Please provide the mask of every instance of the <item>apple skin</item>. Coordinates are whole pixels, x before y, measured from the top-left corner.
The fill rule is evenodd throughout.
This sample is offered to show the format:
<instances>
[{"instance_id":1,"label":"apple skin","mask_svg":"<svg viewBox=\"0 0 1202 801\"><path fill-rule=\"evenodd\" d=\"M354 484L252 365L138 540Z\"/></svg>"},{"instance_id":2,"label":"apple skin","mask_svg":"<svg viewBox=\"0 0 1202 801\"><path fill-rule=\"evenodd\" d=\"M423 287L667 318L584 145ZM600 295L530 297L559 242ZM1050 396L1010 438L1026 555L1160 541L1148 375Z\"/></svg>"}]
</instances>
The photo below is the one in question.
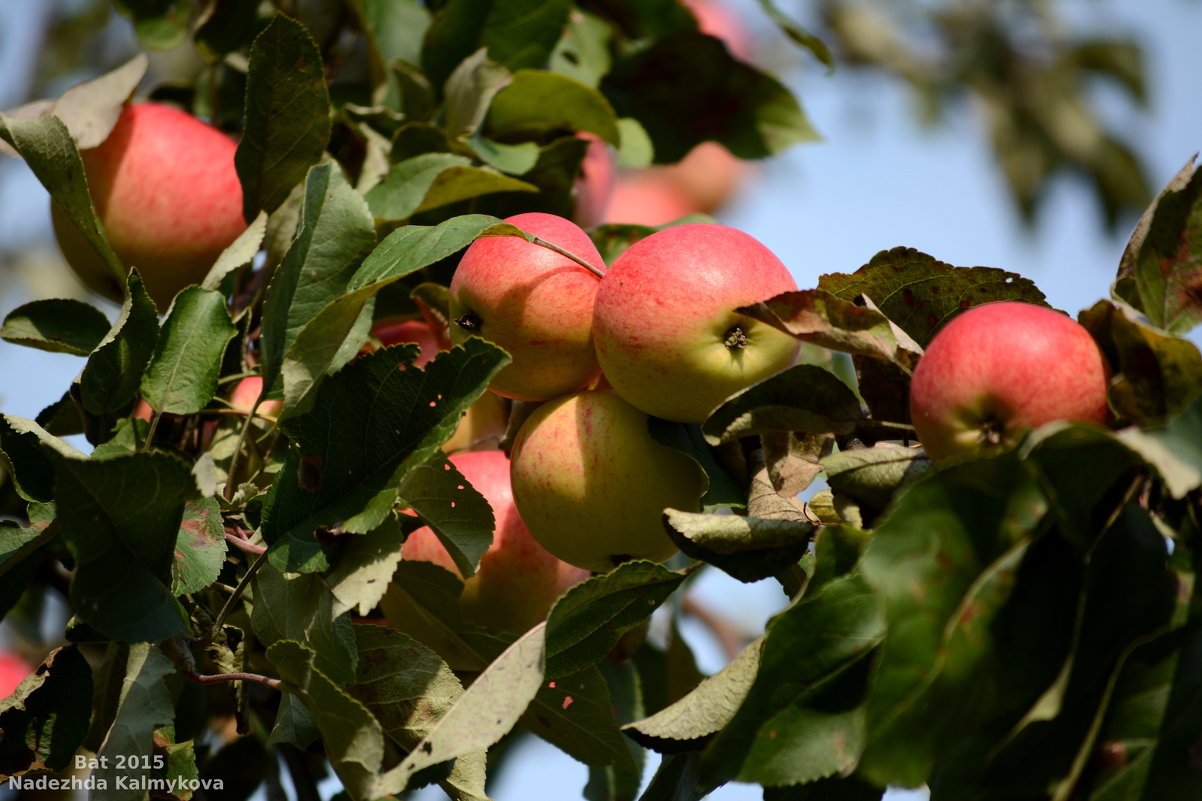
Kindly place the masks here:
<instances>
[{"instance_id":1,"label":"apple skin","mask_svg":"<svg viewBox=\"0 0 1202 801\"><path fill-rule=\"evenodd\" d=\"M542 401L581 389L595 380L599 369L592 345L593 302L601 279L580 264L547 248L515 236L491 236L478 239L466 250L450 282L451 339L458 344L477 335L504 348L513 359L494 376L490 390L515 400ZM579 257L603 272L605 263L588 235L572 221L552 214L533 212L515 215L504 220Z\"/></svg>"},{"instance_id":2,"label":"apple skin","mask_svg":"<svg viewBox=\"0 0 1202 801\"><path fill-rule=\"evenodd\" d=\"M110 135L98 146L80 152L92 200L111 246L126 268L137 267L148 292L160 311L165 311L180 288L202 281L220 253L248 226L242 216L242 188L234 165L235 142L217 129L174 107L143 102L126 105ZM88 288L118 302L125 292L106 262L87 242L55 202L51 202L54 231L67 263Z\"/></svg>"},{"instance_id":3,"label":"apple skin","mask_svg":"<svg viewBox=\"0 0 1202 801\"><path fill-rule=\"evenodd\" d=\"M1110 419L1107 398L1109 370L1102 352L1084 327L1061 313L1040 305L1011 301L984 304L961 312L936 333L919 361L911 381L909 400L911 418L926 453L937 463L984 455L1011 445L1027 430L1057 420L1105 423Z\"/></svg>"},{"instance_id":4,"label":"apple skin","mask_svg":"<svg viewBox=\"0 0 1202 801\"><path fill-rule=\"evenodd\" d=\"M12 695L24 679L32 673L34 669L22 657L7 651L0 651L0 698L6 698Z\"/></svg>"},{"instance_id":5,"label":"apple skin","mask_svg":"<svg viewBox=\"0 0 1202 801\"><path fill-rule=\"evenodd\" d=\"M575 135L589 143L580 166L580 174L573 185L573 221L583 228L591 228L603 222L614 191L617 167L615 154L609 144L591 132L581 131Z\"/></svg>"},{"instance_id":6,"label":"apple skin","mask_svg":"<svg viewBox=\"0 0 1202 801\"><path fill-rule=\"evenodd\" d=\"M455 453L449 459L478 492L483 495L493 509L495 524L492 544L482 557L476 573L465 580L459 606L464 620L481 625L493 632L520 634L545 619L554 601L570 587L589 577L589 572L563 562L550 554L531 536L515 506L510 481L510 461L500 450ZM431 562L463 578L447 550L430 527L422 527L410 533L402 548L402 559ZM391 624L404 631L411 615L407 614L408 602L401 594L391 590L381 605Z\"/></svg>"},{"instance_id":7,"label":"apple skin","mask_svg":"<svg viewBox=\"0 0 1202 801\"><path fill-rule=\"evenodd\" d=\"M701 210L666 171L668 167L654 167L621 174L617 179L604 215L605 222L616 224L631 224L649 226L661 226Z\"/></svg>"},{"instance_id":8,"label":"apple skin","mask_svg":"<svg viewBox=\"0 0 1202 801\"><path fill-rule=\"evenodd\" d=\"M648 417L611 391L587 391L563 397L540 406L522 425L511 449L511 473L514 501L532 535L549 551L568 563L600 573L631 559L665 560L677 552L661 521L664 508L697 511L707 481L693 459L654 440L647 430Z\"/></svg>"},{"instance_id":9,"label":"apple skin","mask_svg":"<svg viewBox=\"0 0 1202 801\"><path fill-rule=\"evenodd\" d=\"M664 228L635 243L613 262L597 293L594 316L594 339L602 370L615 391L643 412L669 420L699 424L729 396L792 365L800 346L795 337L734 311L737 307L754 304L797 287L786 266L762 243L738 229L715 223L694 223Z\"/></svg>"}]
</instances>

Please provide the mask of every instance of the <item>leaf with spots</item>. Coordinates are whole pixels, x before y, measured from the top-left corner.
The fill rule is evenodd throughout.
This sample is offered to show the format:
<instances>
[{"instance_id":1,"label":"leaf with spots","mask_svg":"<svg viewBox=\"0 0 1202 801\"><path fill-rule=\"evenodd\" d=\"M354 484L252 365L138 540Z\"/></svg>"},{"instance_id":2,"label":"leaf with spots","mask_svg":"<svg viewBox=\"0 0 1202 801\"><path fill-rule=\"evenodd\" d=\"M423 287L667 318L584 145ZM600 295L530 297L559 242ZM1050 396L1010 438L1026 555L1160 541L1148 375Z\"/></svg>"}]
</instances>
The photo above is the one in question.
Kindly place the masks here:
<instances>
[{"instance_id":1,"label":"leaf with spots","mask_svg":"<svg viewBox=\"0 0 1202 801\"><path fill-rule=\"evenodd\" d=\"M604 676L596 665L574 674L545 682L521 719L524 726L577 760L592 767L611 767L632 774L636 769L629 747L617 724L610 692Z\"/></svg>"},{"instance_id":2,"label":"leaf with spots","mask_svg":"<svg viewBox=\"0 0 1202 801\"><path fill-rule=\"evenodd\" d=\"M186 503L175 546L175 559L172 566L172 593L177 596L196 592L207 587L215 581L220 573L227 551L227 546L224 534L224 525L219 502L214 497Z\"/></svg>"},{"instance_id":3,"label":"leaf with spots","mask_svg":"<svg viewBox=\"0 0 1202 801\"><path fill-rule=\"evenodd\" d=\"M464 577L473 576L482 556L491 544L495 524L493 510L487 501L445 456L440 453L408 473L400 485L398 495L431 527L455 562Z\"/></svg>"},{"instance_id":4,"label":"leaf with spots","mask_svg":"<svg viewBox=\"0 0 1202 801\"><path fill-rule=\"evenodd\" d=\"M847 301L853 301L862 295L868 297L881 312L923 346L928 343L936 330L961 310L992 301L1013 300L1044 304L1044 296L1031 281L1015 273L992 267L955 267L911 248L900 247L878 253L865 265L852 274L828 274L821 277L818 286Z\"/></svg>"}]
</instances>

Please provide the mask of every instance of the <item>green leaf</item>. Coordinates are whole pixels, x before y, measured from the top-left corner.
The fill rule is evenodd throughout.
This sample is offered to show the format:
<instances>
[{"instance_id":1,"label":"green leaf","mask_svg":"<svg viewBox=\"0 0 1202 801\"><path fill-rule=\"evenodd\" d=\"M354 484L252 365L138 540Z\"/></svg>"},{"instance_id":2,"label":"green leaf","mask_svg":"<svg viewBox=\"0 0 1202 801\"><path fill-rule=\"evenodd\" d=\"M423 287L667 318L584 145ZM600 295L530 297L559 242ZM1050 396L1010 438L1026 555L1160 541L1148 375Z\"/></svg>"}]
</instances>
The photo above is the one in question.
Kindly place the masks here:
<instances>
[{"instance_id":1,"label":"green leaf","mask_svg":"<svg viewBox=\"0 0 1202 801\"><path fill-rule=\"evenodd\" d=\"M88 359L79 380L81 401L86 409L94 415L120 413L133 401L141 383L143 374L153 354L159 333L158 315L153 302L147 294L140 278L134 270L128 278L125 298L116 322Z\"/></svg>"},{"instance_id":2,"label":"green leaf","mask_svg":"<svg viewBox=\"0 0 1202 801\"><path fill-rule=\"evenodd\" d=\"M423 369L397 369L412 356L412 348L385 348L359 358L321 385L312 411L281 424L292 441L282 470L265 501L262 531L272 547L273 563L289 572L325 569L325 560L313 535L318 528L365 532L378 526L395 503L399 482L412 468L429 459L450 434L462 413L486 388L492 376L505 362L503 351L478 339L439 355Z\"/></svg>"},{"instance_id":3,"label":"green leaf","mask_svg":"<svg viewBox=\"0 0 1202 801\"><path fill-rule=\"evenodd\" d=\"M114 275L122 285L125 281L126 269L108 243L89 194L78 149L67 128L59 118L49 115L17 119L0 114L0 139L12 146L21 156L67 217L78 226L83 237L111 267Z\"/></svg>"},{"instance_id":4,"label":"green leaf","mask_svg":"<svg viewBox=\"0 0 1202 801\"><path fill-rule=\"evenodd\" d=\"M808 50L816 58L832 72L835 68L835 60L828 47L819 37L800 26L781 11L773 0L759 0L759 4L765 13L780 29L786 36L796 44Z\"/></svg>"},{"instance_id":5,"label":"green leaf","mask_svg":"<svg viewBox=\"0 0 1202 801\"><path fill-rule=\"evenodd\" d=\"M50 527L54 517L41 520L32 520L27 528L12 520L0 520L0 575L5 575L28 556L39 548L54 535Z\"/></svg>"},{"instance_id":6,"label":"green leaf","mask_svg":"<svg viewBox=\"0 0 1202 801\"><path fill-rule=\"evenodd\" d=\"M443 127L449 137L463 137L477 131L483 122L493 99L498 92L512 81L511 71L487 57L487 51L482 48L461 62L448 79L446 85L446 120Z\"/></svg>"},{"instance_id":7,"label":"green leaf","mask_svg":"<svg viewBox=\"0 0 1202 801\"><path fill-rule=\"evenodd\" d=\"M358 626L356 638L359 646L359 665L355 682L346 689L367 707L380 723L385 734L407 750L412 750L448 712L464 693L459 680L434 652L399 631L379 626ZM439 782L454 801L469 801L486 798L484 783L484 752L466 755L457 759L449 777Z\"/></svg>"},{"instance_id":8,"label":"green leaf","mask_svg":"<svg viewBox=\"0 0 1202 801\"><path fill-rule=\"evenodd\" d=\"M818 286L844 300L854 301L861 295L869 297L878 309L911 337L925 347L937 329L962 310L985 303L1006 300L1014 300L1045 305L1044 296L1032 281L1012 272L990 267L953 267L913 248L899 247L877 253L868 263L851 274L834 273L821 276Z\"/></svg>"},{"instance_id":9,"label":"green leaf","mask_svg":"<svg viewBox=\"0 0 1202 801\"><path fill-rule=\"evenodd\" d=\"M569 589L553 606L547 621L547 644L546 671L548 678L555 679L575 673L597 662L609 652L625 632L644 621L686 579L684 574L671 571L659 563L641 560L624 563L605 574L593 577Z\"/></svg>"},{"instance_id":10,"label":"green leaf","mask_svg":"<svg viewBox=\"0 0 1202 801\"><path fill-rule=\"evenodd\" d=\"M78 451L62 440L50 434L34 421L10 415L3 415L0 419L0 458L18 494L25 500L48 502L54 499L54 465L52 460L55 453L69 457L85 458L85 454Z\"/></svg>"},{"instance_id":11,"label":"green leaf","mask_svg":"<svg viewBox=\"0 0 1202 801\"><path fill-rule=\"evenodd\" d=\"M184 0L115 0L119 10L133 21L135 33L141 45L147 49L165 51L174 49L186 40L189 32L189 4Z\"/></svg>"},{"instance_id":12,"label":"green leaf","mask_svg":"<svg viewBox=\"0 0 1202 801\"><path fill-rule=\"evenodd\" d=\"M489 110L486 128L488 136L501 141L516 141L540 139L552 135L588 130L615 146L620 145L620 133L616 114L608 99L599 91L568 76L540 70L529 69L516 71L511 82L496 95Z\"/></svg>"},{"instance_id":13,"label":"green leaf","mask_svg":"<svg viewBox=\"0 0 1202 801\"><path fill-rule=\"evenodd\" d=\"M55 457L55 496L62 535L74 559L76 571L70 593L73 609L85 622L111 638L125 642L153 642L184 633L187 619L171 592L170 585L175 546L186 502L198 496L196 483L186 462L168 453L144 452L102 460Z\"/></svg>"},{"instance_id":14,"label":"green leaf","mask_svg":"<svg viewBox=\"0 0 1202 801\"><path fill-rule=\"evenodd\" d=\"M700 771L707 787L732 779L776 786L809 782L854 768L871 730L866 724L864 702L872 654L886 633L881 601L856 573L832 581L818 593L787 609L769 623L760 652L758 673L744 701L727 726L722 729L704 753Z\"/></svg>"},{"instance_id":15,"label":"green leaf","mask_svg":"<svg viewBox=\"0 0 1202 801\"><path fill-rule=\"evenodd\" d=\"M240 235L223 250L201 284L205 289L220 290L225 277L239 268L251 264L263 245L266 234L268 214L260 212Z\"/></svg>"},{"instance_id":16,"label":"green leaf","mask_svg":"<svg viewBox=\"0 0 1202 801\"><path fill-rule=\"evenodd\" d=\"M882 442L874 447L853 449L832 454L822 459L828 482L832 489L878 511L883 512L900 488L913 481L931 468L931 461L920 451Z\"/></svg>"},{"instance_id":17,"label":"green leaf","mask_svg":"<svg viewBox=\"0 0 1202 801\"><path fill-rule=\"evenodd\" d=\"M115 718L97 753L102 765L91 774L99 780L103 778L107 787L106 797L127 801L142 801L146 792L135 786L121 788L129 782L129 765L149 763L153 749L155 729L174 721L174 705L167 679L176 672L171 661L151 643L130 645Z\"/></svg>"},{"instance_id":18,"label":"green leaf","mask_svg":"<svg viewBox=\"0 0 1202 801\"><path fill-rule=\"evenodd\" d=\"M1202 265L1202 171L1197 170L1192 160L1168 183L1144 214L1124 251L1117 277L1116 292L1145 314L1153 325L1174 334L1183 334L1202 322L1202 302L1199 298L1197 281Z\"/></svg>"},{"instance_id":19,"label":"green leaf","mask_svg":"<svg viewBox=\"0 0 1202 801\"><path fill-rule=\"evenodd\" d=\"M364 260L348 285L350 290L357 290L375 284L384 285L445 259L466 247L486 229L501 222L498 218L486 215L461 215L434 226L404 225L398 228L388 235Z\"/></svg>"},{"instance_id":20,"label":"green leaf","mask_svg":"<svg viewBox=\"0 0 1202 801\"><path fill-rule=\"evenodd\" d=\"M814 524L788 519L767 519L731 514L706 514L667 509L664 514L665 526L674 543L687 555L714 565L740 581L753 582L775 575L795 564L806 552L815 531Z\"/></svg>"},{"instance_id":21,"label":"green leaf","mask_svg":"<svg viewBox=\"0 0 1202 801\"><path fill-rule=\"evenodd\" d=\"M430 23L431 13L417 0L363 0L362 13L369 39L383 66L398 61L419 64L422 46L422 39Z\"/></svg>"},{"instance_id":22,"label":"green leaf","mask_svg":"<svg viewBox=\"0 0 1202 801\"><path fill-rule=\"evenodd\" d=\"M695 146L705 140L716 140L742 159L760 159L776 154L795 144L819 139L795 96L774 77L732 57L721 40L693 31L681 31L667 36L616 61L601 87L619 116L637 118L654 141L656 162L678 162Z\"/></svg>"},{"instance_id":23,"label":"green leaf","mask_svg":"<svg viewBox=\"0 0 1202 801\"><path fill-rule=\"evenodd\" d=\"M60 771L70 766L72 757L86 736L90 720L92 693L92 671L86 659L75 646L64 646L51 652L40 667L28 676L11 695L0 700L0 730L5 734L0 740L0 781L33 770Z\"/></svg>"},{"instance_id":24,"label":"green leaf","mask_svg":"<svg viewBox=\"0 0 1202 801\"><path fill-rule=\"evenodd\" d=\"M439 452L430 460L417 466L406 475L397 493L434 531L465 578L474 574L481 558L492 543L492 534L495 529L494 512L488 502L464 477L452 463Z\"/></svg>"},{"instance_id":25,"label":"green leaf","mask_svg":"<svg viewBox=\"0 0 1202 801\"><path fill-rule=\"evenodd\" d=\"M172 593L177 596L198 592L216 581L224 564L227 548L220 505L216 498L204 498L185 505L175 545L172 567Z\"/></svg>"},{"instance_id":26,"label":"green leaf","mask_svg":"<svg viewBox=\"0 0 1202 801\"><path fill-rule=\"evenodd\" d=\"M95 349L109 331L110 323L103 313L89 304L71 299L46 299L24 304L8 314L0 327L0 338L12 343L45 351L85 356Z\"/></svg>"},{"instance_id":27,"label":"green leaf","mask_svg":"<svg viewBox=\"0 0 1202 801\"><path fill-rule=\"evenodd\" d=\"M647 718L626 725L622 729L643 746L665 753L697 749L731 722L752 687L758 673L763 639L761 636L749 644L719 672L702 680L695 689L676 702Z\"/></svg>"},{"instance_id":28,"label":"green leaf","mask_svg":"<svg viewBox=\"0 0 1202 801\"><path fill-rule=\"evenodd\" d=\"M636 773L636 766L629 747L616 722L613 705L606 679L596 665L573 674L544 683L522 717L523 726L575 759L591 767L611 767L626 774Z\"/></svg>"},{"instance_id":29,"label":"green leaf","mask_svg":"<svg viewBox=\"0 0 1202 801\"><path fill-rule=\"evenodd\" d=\"M1138 453L1157 469L1172 497L1180 499L1202 486L1202 451L1197 443L1202 442L1202 395L1186 411L1163 426L1148 430L1126 429L1118 433L1119 440Z\"/></svg>"},{"instance_id":30,"label":"green leaf","mask_svg":"<svg viewBox=\"0 0 1202 801\"><path fill-rule=\"evenodd\" d=\"M263 317L263 385L265 394L272 392L286 362L307 362L307 351L292 352L303 330L345 291L352 276L375 243L374 225L361 195L352 188L337 165L326 163L313 168L305 181L303 209L297 235L273 276L265 297ZM311 347L323 348L329 354L328 365L342 344L341 340L314 343L307 339ZM352 324L364 307L355 308Z\"/></svg>"},{"instance_id":31,"label":"green leaf","mask_svg":"<svg viewBox=\"0 0 1202 801\"><path fill-rule=\"evenodd\" d=\"M314 665L337 684L346 684L354 679L356 653L353 639L349 639L350 625L335 612L336 599L320 576L306 574L285 576L269 564L261 567L253 578L254 602L251 612L251 625L258 640L268 646L288 640L313 651Z\"/></svg>"},{"instance_id":32,"label":"green leaf","mask_svg":"<svg viewBox=\"0 0 1202 801\"><path fill-rule=\"evenodd\" d=\"M385 592L401 558L401 547L405 537L396 518L388 518L382 525L366 534L344 537L339 540L341 548L334 569L327 574L325 581L335 599L333 611L336 616L355 609L361 615L368 615L379 603Z\"/></svg>"},{"instance_id":33,"label":"green leaf","mask_svg":"<svg viewBox=\"0 0 1202 801\"><path fill-rule=\"evenodd\" d=\"M227 345L238 332L230 319L225 297L217 291L190 285L177 295L163 324L154 354L141 381L142 396L155 411L179 414L190 414L200 411L211 401L216 391L223 355Z\"/></svg>"},{"instance_id":34,"label":"green leaf","mask_svg":"<svg viewBox=\"0 0 1202 801\"><path fill-rule=\"evenodd\" d=\"M748 388L716 409L701 427L709 444L716 445L745 436L773 431L791 431L817 433L849 433L863 417L859 400L851 389L833 373L815 365L799 364L786 369Z\"/></svg>"},{"instance_id":35,"label":"green leaf","mask_svg":"<svg viewBox=\"0 0 1202 801\"><path fill-rule=\"evenodd\" d=\"M313 165L317 164L328 142L331 130L330 103L320 50L302 23L277 13L255 40L251 47L245 99L245 129L235 155L235 163L243 189L243 216L249 222L262 210L270 213L280 206Z\"/></svg>"},{"instance_id":36,"label":"green leaf","mask_svg":"<svg viewBox=\"0 0 1202 801\"><path fill-rule=\"evenodd\" d=\"M466 157L448 153L427 153L404 160L393 166L381 180L367 192L366 199L375 217L387 220L402 220L420 212L493 193L514 191L535 192L538 187L489 168L476 166Z\"/></svg>"}]
</instances>

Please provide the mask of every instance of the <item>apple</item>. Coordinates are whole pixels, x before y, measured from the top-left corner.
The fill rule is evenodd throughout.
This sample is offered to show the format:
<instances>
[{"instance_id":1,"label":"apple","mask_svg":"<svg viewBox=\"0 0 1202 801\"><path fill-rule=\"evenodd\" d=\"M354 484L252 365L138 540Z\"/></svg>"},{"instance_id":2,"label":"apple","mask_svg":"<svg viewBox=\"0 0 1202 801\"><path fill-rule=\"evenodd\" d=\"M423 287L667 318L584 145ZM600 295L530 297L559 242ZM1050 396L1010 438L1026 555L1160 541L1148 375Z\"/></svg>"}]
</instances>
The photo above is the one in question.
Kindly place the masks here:
<instances>
[{"instance_id":1,"label":"apple","mask_svg":"<svg viewBox=\"0 0 1202 801\"><path fill-rule=\"evenodd\" d=\"M247 414L251 412L262 390L263 378L259 375L250 375L239 380L229 398L230 407L235 410ZM283 408L283 400L266 400L258 406L256 415L273 422L277 419Z\"/></svg>"},{"instance_id":2,"label":"apple","mask_svg":"<svg viewBox=\"0 0 1202 801\"><path fill-rule=\"evenodd\" d=\"M588 571L566 564L549 553L531 536L515 506L510 481L510 462L502 451L486 450L451 455L449 459L477 491L481 493L492 507L495 523L492 543L481 559L476 573L465 580L459 607L464 620L481 625L493 632L520 634L545 619L554 601L571 586L589 577ZM462 579L462 575L445 547L430 527L422 527L410 533L402 548L402 559L424 561L439 565ZM405 632L412 617L408 601L400 591L391 588L381 606L391 624Z\"/></svg>"},{"instance_id":3,"label":"apple","mask_svg":"<svg viewBox=\"0 0 1202 801\"><path fill-rule=\"evenodd\" d=\"M235 142L217 129L174 107L143 101L125 106L109 136L99 146L80 151L92 201L112 248L126 268L137 267L148 292L160 310L165 310L179 289L202 280L220 253L247 227L242 215L242 190L234 164ZM124 286L60 208L52 202L52 218L57 240L69 266L89 288L116 301L122 299Z\"/></svg>"},{"instance_id":4,"label":"apple","mask_svg":"<svg viewBox=\"0 0 1202 801\"><path fill-rule=\"evenodd\" d=\"M12 695L23 680L33 672L33 668L21 657L8 651L0 651L0 698L5 698Z\"/></svg>"},{"instance_id":5,"label":"apple","mask_svg":"<svg viewBox=\"0 0 1202 801\"><path fill-rule=\"evenodd\" d=\"M623 173L617 177L603 220L608 223L660 226L701 211L684 190L664 172L664 168L655 167Z\"/></svg>"},{"instance_id":6,"label":"apple","mask_svg":"<svg viewBox=\"0 0 1202 801\"><path fill-rule=\"evenodd\" d=\"M583 228L591 228L603 222L614 190L616 173L616 157L610 145L594 133L582 131L575 135L589 143L580 166L580 173L573 185L573 220Z\"/></svg>"},{"instance_id":7,"label":"apple","mask_svg":"<svg viewBox=\"0 0 1202 801\"><path fill-rule=\"evenodd\" d=\"M382 346L407 343L413 343L419 346L419 354L414 362L415 366L423 367L433 359L439 351L450 348L450 339L442 335L427 320L410 317L393 317L389 316L375 322L371 329L371 337ZM374 343L370 342L363 347L366 352L375 348Z\"/></svg>"},{"instance_id":8,"label":"apple","mask_svg":"<svg viewBox=\"0 0 1202 801\"><path fill-rule=\"evenodd\" d=\"M594 316L594 342L604 374L616 392L644 413L679 422L700 423L729 396L792 365L800 346L795 337L735 311L737 307L754 304L797 287L785 265L764 244L738 229L715 223L689 223L662 229L633 244L614 261L597 291Z\"/></svg>"},{"instance_id":9,"label":"apple","mask_svg":"<svg viewBox=\"0 0 1202 801\"><path fill-rule=\"evenodd\" d=\"M751 35L732 9L719 0L682 0L697 21L698 28L701 32L722 40L732 55L738 59L746 61L752 57L754 48Z\"/></svg>"},{"instance_id":10,"label":"apple","mask_svg":"<svg viewBox=\"0 0 1202 801\"><path fill-rule=\"evenodd\" d=\"M596 272L551 249L515 236L490 236L477 239L467 248L450 282L451 339L458 344L475 335L497 344L509 353L513 361L498 372L489 388L496 393L516 400L541 401L578 390L596 380L599 369L592 342L593 303L605 265L595 245L579 225L556 215L531 211L504 220L568 252L590 265Z\"/></svg>"},{"instance_id":11,"label":"apple","mask_svg":"<svg viewBox=\"0 0 1202 801\"><path fill-rule=\"evenodd\" d=\"M715 212L731 200L745 181L751 168L749 164L730 153L726 147L715 141L705 141L695 146L680 162L660 167L668 181L675 185L697 211L709 214Z\"/></svg>"},{"instance_id":12,"label":"apple","mask_svg":"<svg viewBox=\"0 0 1202 801\"><path fill-rule=\"evenodd\" d=\"M1109 370L1101 350L1085 328L1061 312L1025 302L1006 301L984 304L959 313L936 333L918 362L910 384L909 407L916 433L928 456L937 462L984 455L1011 445L1027 430L1057 420L1108 423Z\"/></svg>"},{"instance_id":13,"label":"apple","mask_svg":"<svg viewBox=\"0 0 1202 801\"><path fill-rule=\"evenodd\" d=\"M612 391L588 391L558 398L537 408L518 430L511 452L511 473L514 501L531 534L551 553L568 563L600 573L631 559L665 560L677 552L661 521L664 508L697 511L707 480L698 465L689 457L654 440L648 430L648 417Z\"/></svg>"}]
</instances>

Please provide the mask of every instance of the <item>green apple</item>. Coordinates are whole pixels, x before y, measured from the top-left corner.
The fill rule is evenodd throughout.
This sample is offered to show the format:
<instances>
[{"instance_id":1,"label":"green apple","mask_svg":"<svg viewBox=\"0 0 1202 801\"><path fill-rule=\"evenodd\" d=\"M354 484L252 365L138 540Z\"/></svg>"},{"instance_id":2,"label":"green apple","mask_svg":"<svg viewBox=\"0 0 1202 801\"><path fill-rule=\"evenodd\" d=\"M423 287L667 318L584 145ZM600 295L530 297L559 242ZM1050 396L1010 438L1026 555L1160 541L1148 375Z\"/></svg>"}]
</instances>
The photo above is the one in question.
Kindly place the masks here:
<instances>
[{"instance_id":1,"label":"green apple","mask_svg":"<svg viewBox=\"0 0 1202 801\"><path fill-rule=\"evenodd\" d=\"M643 412L669 420L700 423L729 396L790 366L796 359L800 343L791 335L734 311L797 287L785 265L762 243L738 229L715 223L693 223L664 228L635 243L616 259L602 281L596 296L593 331L601 368L615 391Z\"/></svg>"},{"instance_id":2,"label":"green apple","mask_svg":"<svg viewBox=\"0 0 1202 801\"><path fill-rule=\"evenodd\" d=\"M242 191L234 163L235 142L219 130L174 107L144 102L126 105L112 131L101 145L80 152L93 204L111 246L126 268L136 267L159 310L164 312L178 290L202 280L221 252L247 227L242 215ZM59 245L69 266L89 288L116 301L121 299L124 289L112 270L56 204L52 202L52 220Z\"/></svg>"},{"instance_id":3,"label":"green apple","mask_svg":"<svg viewBox=\"0 0 1202 801\"><path fill-rule=\"evenodd\" d=\"M513 361L498 372L489 388L498 394L517 400L542 401L584 388L596 380L599 370L592 340L593 303L600 280L598 275L570 258L541 245L513 236L491 236L477 239L465 252L450 282L451 339L458 344L475 335L499 345L509 353ZM605 265L595 245L584 231L570 220L547 213L524 213L504 220L584 260L599 273Z\"/></svg>"},{"instance_id":4,"label":"green apple","mask_svg":"<svg viewBox=\"0 0 1202 801\"><path fill-rule=\"evenodd\" d=\"M482 494L492 508L495 521L492 544L481 559L476 573L465 580L460 602L463 619L483 626L491 631L520 634L546 618L552 604L566 589L588 577L588 572L565 563L550 554L531 536L515 506L510 481L510 461L500 450L455 453L449 459L476 490ZM402 548L402 559L435 563L463 579L451 556L431 528L422 527L409 534ZM392 626L408 632L413 618L411 605L403 592L391 587L381 606ZM412 631L413 636L423 640L423 631Z\"/></svg>"},{"instance_id":5,"label":"green apple","mask_svg":"<svg viewBox=\"0 0 1202 801\"><path fill-rule=\"evenodd\" d=\"M667 534L662 519L664 508L697 511L706 483L703 472L691 458L654 440L648 432L648 417L611 391L589 391L558 398L537 408L520 428L511 450L511 471L514 501L530 532L546 549L564 561L595 572L608 571L621 562L639 558L663 561L677 551Z\"/></svg>"},{"instance_id":6,"label":"green apple","mask_svg":"<svg viewBox=\"0 0 1202 801\"><path fill-rule=\"evenodd\" d=\"M1027 430L1049 422L1063 420L1104 424L1110 419L1107 398L1109 375L1107 364L1095 341L1084 327L1063 314L1043 306L1011 301L985 304L960 313L936 333L918 363L910 384L909 403L911 418L926 453L936 462L978 456L1010 446Z\"/></svg>"}]
</instances>

